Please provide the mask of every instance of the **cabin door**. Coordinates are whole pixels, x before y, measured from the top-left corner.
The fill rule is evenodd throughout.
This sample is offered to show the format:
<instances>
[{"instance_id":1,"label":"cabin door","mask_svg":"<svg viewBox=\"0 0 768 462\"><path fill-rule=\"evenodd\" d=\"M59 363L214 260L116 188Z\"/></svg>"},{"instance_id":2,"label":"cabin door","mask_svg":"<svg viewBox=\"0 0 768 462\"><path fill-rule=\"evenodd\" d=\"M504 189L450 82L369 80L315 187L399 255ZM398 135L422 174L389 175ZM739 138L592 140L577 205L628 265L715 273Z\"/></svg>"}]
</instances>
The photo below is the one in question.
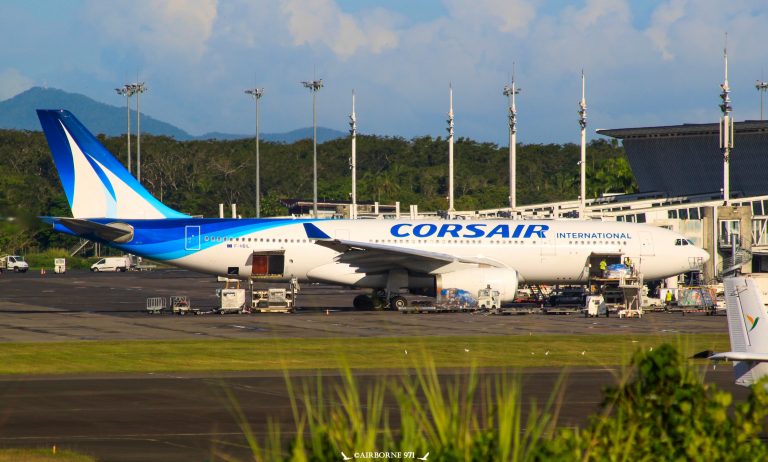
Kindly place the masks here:
<instances>
[{"instance_id":1,"label":"cabin door","mask_svg":"<svg viewBox=\"0 0 768 462\"><path fill-rule=\"evenodd\" d=\"M654 247L653 242L652 236L650 232L640 232L640 241L641 245L640 254L642 256L651 256L655 255Z\"/></svg>"},{"instance_id":2,"label":"cabin door","mask_svg":"<svg viewBox=\"0 0 768 462\"><path fill-rule=\"evenodd\" d=\"M200 233L200 226L185 226L185 250L200 250L201 246Z\"/></svg>"},{"instance_id":3,"label":"cabin door","mask_svg":"<svg viewBox=\"0 0 768 462\"><path fill-rule=\"evenodd\" d=\"M541 247L541 256L556 256L556 248L554 235L551 233L547 233L548 235L540 241Z\"/></svg>"}]
</instances>

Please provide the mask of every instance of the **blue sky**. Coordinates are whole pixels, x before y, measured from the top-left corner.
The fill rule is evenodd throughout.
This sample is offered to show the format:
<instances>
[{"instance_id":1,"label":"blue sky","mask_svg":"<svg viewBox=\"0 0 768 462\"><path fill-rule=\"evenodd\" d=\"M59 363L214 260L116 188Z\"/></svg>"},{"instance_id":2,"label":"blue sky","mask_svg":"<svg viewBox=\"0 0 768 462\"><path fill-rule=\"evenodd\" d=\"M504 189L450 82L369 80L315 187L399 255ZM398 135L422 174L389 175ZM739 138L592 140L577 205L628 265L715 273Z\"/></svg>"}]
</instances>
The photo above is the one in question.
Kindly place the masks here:
<instances>
[{"instance_id":1,"label":"blue sky","mask_svg":"<svg viewBox=\"0 0 768 462\"><path fill-rule=\"evenodd\" d=\"M256 85L267 89L261 103L263 132L280 132L311 125L311 96L299 83L315 76L326 81L318 96L318 124L346 131L352 89L356 90L360 132L409 137L424 135L444 136L449 82L453 85L457 136L506 144L506 100L501 93L515 63L518 86L524 89L518 98L519 140L526 143L578 142L577 104L580 97L580 69L587 74L588 131L593 138L595 129L716 121L718 117L719 85L723 79L722 56L724 33L729 32L730 81L736 120L759 118L760 99L754 85L768 66L768 1L670 0L639 1L617 0L277 0L68 0L4 0L0 6L0 99L6 99L32 86L47 86L87 95L99 101L123 105L113 88L139 77L151 89L142 98L142 111L196 134L212 131L249 134L253 129L253 102L242 90Z\"/></svg>"}]
</instances>

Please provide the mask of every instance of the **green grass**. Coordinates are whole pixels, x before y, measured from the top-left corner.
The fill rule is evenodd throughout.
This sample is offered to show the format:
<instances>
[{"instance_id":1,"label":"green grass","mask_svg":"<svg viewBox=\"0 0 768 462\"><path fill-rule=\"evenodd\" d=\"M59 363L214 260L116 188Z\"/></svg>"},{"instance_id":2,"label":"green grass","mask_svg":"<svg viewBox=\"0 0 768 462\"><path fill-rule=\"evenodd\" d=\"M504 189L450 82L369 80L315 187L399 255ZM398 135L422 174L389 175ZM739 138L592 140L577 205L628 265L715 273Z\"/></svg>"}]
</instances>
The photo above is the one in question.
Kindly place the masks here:
<instances>
[{"instance_id":1,"label":"green grass","mask_svg":"<svg viewBox=\"0 0 768 462\"><path fill-rule=\"evenodd\" d=\"M271 339L245 340L76 342L50 343L0 343L0 374L45 374L220 371L316 369L337 369L343 365L353 368L398 368L418 366L427 354L437 368L474 366L481 367L514 367L615 366L627 364L633 352L640 348L648 350L665 342L676 344L686 357L703 350L724 351L729 347L727 334L647 335L558 335L396 338Z\"/></svg>"},{"instance_id":2,"label":"green grass","mask_svg":"<svg viewBox=\"0 0 768 462\"><path fill-rule=\"evenodd\" d=\"M21 461L28 462L93 462L97 460L92 457L67 450L59 450L54 454L52 449L0 449L0 462L17 462Z\"/></svg>"},{"instance_id":3,"label":"green grass","mask_svg":"<svg viewBox=\"0 0 768 462\"><path fill-rule=\"evenodd\" d=\"M29 253L24 255L26 260L30 266L30 270L38 270L42 267L52 271L54 267L54 260L57 258L66 258L66 264L68 269L88 269L92 263L98 260L98 258L83 258L78 256L72 257L66 249L57 249L49 249L43 252L35 253Z\"/></svg>"}]
</instances>

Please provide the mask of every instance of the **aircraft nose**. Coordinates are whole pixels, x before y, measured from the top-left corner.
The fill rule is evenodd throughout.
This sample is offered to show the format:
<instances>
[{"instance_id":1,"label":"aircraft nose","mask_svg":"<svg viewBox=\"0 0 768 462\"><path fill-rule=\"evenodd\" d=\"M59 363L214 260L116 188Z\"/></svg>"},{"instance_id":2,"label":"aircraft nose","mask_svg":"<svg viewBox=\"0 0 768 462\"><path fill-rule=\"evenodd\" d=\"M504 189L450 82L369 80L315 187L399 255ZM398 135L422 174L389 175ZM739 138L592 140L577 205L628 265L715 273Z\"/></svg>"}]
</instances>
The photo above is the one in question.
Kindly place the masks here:
<instances>
[{"instance_id":1,"label":"aircraft nose","mask_svg":"<svg viewBox=\"0 0 768 462\"><path fill-rule=\"evenodd\" d=\"M705 263L710 260L710 253L703 249L697 249L698 251L699 257L702 258L702 262Z\"/></svg>"}]
</instances>

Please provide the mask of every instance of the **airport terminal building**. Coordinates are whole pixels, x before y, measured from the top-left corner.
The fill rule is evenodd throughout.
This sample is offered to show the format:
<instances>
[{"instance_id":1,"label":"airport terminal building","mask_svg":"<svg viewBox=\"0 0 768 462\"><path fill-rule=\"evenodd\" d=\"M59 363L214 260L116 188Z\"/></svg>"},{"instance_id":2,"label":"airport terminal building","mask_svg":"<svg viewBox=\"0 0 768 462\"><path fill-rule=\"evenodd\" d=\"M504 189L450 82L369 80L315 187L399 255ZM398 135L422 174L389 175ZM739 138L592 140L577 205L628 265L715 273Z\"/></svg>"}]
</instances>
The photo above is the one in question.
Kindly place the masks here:
<instances>
[{"instance_id":1,"label":"airport terminal building","mask_svg":"<svg viewBox=\"0 0 768 462\"><path fill-rule=\"evenodd\" d=\"M668 126L598 130L599 134L622 140L640 192L627 195L609 195L587 201L587 217L646 223L669 228L682 233L710 252L713 257L704 267L704 277L708 282L736 264L744 272L768 272L768 121L746 121L734 123L734 148L731 152L730 171L730 201L726 207L723 200L723 158L719 143L719 124L688 124ZM520 217L565 218L578 214L579 200L523 206L516 213ZM494 211L479 211L480 215L490 216Z\"/></svg>"}]
</instances>

